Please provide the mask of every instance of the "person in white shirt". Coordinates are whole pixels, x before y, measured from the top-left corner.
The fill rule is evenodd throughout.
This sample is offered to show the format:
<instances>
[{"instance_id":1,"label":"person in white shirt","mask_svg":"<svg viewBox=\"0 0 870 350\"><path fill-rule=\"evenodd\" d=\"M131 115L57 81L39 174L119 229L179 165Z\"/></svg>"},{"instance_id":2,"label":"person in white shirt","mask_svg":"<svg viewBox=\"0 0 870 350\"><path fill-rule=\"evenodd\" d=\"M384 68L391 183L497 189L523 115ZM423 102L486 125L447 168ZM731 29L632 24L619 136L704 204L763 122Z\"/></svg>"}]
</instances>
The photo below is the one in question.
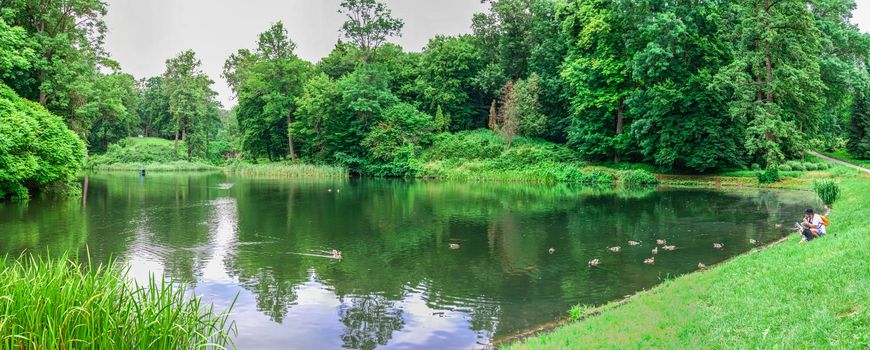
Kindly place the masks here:
<instances>
[{"instance_id":1,"label":"person in white shirt","mask_svg":"<svg viewBox=\"0 0 870 350\"><path fill-rule=\"evenodd\" d=\"M807 241L809 240L823 236L827 233L823 221L820 215L814 213L813 209L806 209L804 218L800 226L804 228L802 233Z\"/></svg>"}]
</instances>

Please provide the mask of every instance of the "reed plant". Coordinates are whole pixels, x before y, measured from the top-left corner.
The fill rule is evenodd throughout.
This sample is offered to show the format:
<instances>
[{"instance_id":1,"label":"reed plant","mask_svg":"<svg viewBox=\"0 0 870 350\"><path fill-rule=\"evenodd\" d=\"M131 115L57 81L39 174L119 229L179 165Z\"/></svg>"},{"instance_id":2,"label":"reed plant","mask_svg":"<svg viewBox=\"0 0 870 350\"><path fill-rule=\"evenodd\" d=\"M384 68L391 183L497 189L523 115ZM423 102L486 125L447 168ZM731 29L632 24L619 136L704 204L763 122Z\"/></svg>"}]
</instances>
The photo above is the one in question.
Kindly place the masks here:
<instances>
[{"instance_id":1,"label":"reed plant","mask_svg":"<svg viewBox=\"0 0 870 350\"><path fill-rule=\"evenodd\" d=\"M813 185L814 190L818 196L826 205L831 206L838 198L840 193L840 189L838 185L833 181L829 180L821 180L819 181L815 181Z\"/></svg>"},{"instance_id":2,"label":"reed plant","mask_svg":"<svg viewBox=\"0 0 870 350\"><path fill-rule=\"evenodd\" d=\"M184 286L168 281L151 279L143 285L129 281L126 276L127 269L113 262L103 265L94 263L88 258L84 264L66 256L58 258L23 255L17 259L0 258L0 349L186 349L203 348L220 349L233 348L232 336L236 333L235 323L228 320L229 310L218 312L199 298L188 294Z\"/></svg>"}]
</instances>

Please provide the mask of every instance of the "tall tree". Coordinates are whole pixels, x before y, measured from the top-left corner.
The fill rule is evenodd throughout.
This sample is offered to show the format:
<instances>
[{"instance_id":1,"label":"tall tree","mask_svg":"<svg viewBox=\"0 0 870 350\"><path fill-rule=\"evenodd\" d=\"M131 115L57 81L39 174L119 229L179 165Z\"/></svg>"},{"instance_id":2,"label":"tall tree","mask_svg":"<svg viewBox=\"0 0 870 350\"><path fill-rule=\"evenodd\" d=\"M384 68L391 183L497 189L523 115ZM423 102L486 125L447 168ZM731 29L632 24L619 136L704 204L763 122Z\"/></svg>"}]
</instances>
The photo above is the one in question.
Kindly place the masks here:
<instances>
[{"instance_id":1,"label":"tall tree","mask_svg":"<svg viewBox=\"0 0 870 350\"><path fill-rule=\"evenodd\" d=\"M384 4L377 0L342 0L339 12L347 17L347 21L342 26L341 31L344 37L350 40L363 51L362 59L368 62L370 51L379 47L390 37L400 36L404 23L401 19L394 18L390 9Z\"/></svg>"},{"instance_id":2,"label":"tall tree","mask_svg":"<svg viewBox=\"0 0 870 350\"><path fill-rule=\"evenodd\" d=\"M610 158L618 162L621 154L628 149L628 134L623 132L626 123L625 100L633 88L627 63L628 56L624 39L629 36L629 27L619 10L618 3L605 0L581 0L571 2L559 9L558 15L563 24L563 34L568 40L568 52L563 66L562 75L566 83L568 92L571 97L570 110L572 121L568 131L568 143L586 158L601 160Z\"/></svg>"},{"instance_id":3,"label":"tall tree","mask_svg":"<svg viewBox=\"0 0 870 350\"><path fill-rule=\"evenodd\" d=\"M187 159L191 160L195 152L199 156L207 154L206 144L208 131L209 119L215 117L216 92L211 89L213 82L202 70L200 61L193 50L186 50L166 61L166 70L163 75L164 91L169 101L169 112L172 116L175 123L175 149L177 153L179 137L187 144Z\"/></svg>"},{"instance_id":4,"label":"tall tree","mask_svg":"<svg viewBox=\"0 0 870 350\"><path fill-rule=\"evenodd\" d=\"M777 164L785 159L800 155L805 145L805 133L816 131L819 126L822 91L824 86L820 78L820 56L819 31L814 27L813 18L806 1L796 0L746 0L729 3L726 26L727 30L726 39L733 43L734 58L718 75L717 84L719 90L729 98L729 112L736 122L747 124L744 145L750 155L767 164Z\"/></svg>"}]
</instances>

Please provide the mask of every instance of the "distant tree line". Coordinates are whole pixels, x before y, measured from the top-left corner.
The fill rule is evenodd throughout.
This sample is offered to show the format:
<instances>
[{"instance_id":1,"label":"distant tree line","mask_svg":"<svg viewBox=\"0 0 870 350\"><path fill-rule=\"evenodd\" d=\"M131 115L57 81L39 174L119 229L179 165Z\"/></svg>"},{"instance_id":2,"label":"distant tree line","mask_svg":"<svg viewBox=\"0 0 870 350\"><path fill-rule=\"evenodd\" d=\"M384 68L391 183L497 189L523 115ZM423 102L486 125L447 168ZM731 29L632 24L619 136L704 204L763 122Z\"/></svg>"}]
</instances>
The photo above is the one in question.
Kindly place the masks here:
<instances>
[{"instance_id":1,"label":"distant tree line","mask_svg":"<svg viewBox=\"0 0 870 350\"><path fill-rule=\"evenodd\" d=\"M18 95L38 103L62 118L93 152L101 152L121 138L138 135L155 136L185 142L186 158L221 162L224 153L239 151L247 160L280 160L343 164L359 172L380 175L408 175L412 164L438 133L487 128L503 136L508 146L515 137L539 138L566 145L584 160L600 162L646 162L663 169L681 169L701 172L756 164L773 165L801 156L803 149L848 147L859 157L870 157L870 119L868 113L870 37L850 21L855 5L853 0L700 0L490 0L488 12L473 15L472 34L433 37L421 52L407 52L388 40L401 34L404 24L379 0L343 0L338 11L346 17L339 40L330 54L314 64L297 57L295 44L281 21L273 24L248 48L239 49L226 60L223 73L239 104L227 112L222 109L194 51L187 50L168 60L163 75L137 80L122 71L104 49L106 3L100 0L66 1L0 0L0 79Z\"/></svg>"}]
</instances>

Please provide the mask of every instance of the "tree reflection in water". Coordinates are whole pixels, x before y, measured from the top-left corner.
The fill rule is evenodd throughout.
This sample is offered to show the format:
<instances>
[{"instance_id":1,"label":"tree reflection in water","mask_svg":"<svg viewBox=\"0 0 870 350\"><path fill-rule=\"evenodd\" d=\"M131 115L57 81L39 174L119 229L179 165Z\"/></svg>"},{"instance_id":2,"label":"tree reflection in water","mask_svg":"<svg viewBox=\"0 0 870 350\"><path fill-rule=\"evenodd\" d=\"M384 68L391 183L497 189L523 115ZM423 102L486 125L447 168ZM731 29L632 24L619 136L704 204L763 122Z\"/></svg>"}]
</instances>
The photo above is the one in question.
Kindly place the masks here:
<instances>
[{"instance_id":1,"label":"tree reflection in water","mask_svg":"<svg viewBox=\"0 0 870 350\"><path fill-rule=\"evenodd\" d=\"M342 338L345 347L353 349L373 349L380 345L386 345L392 337L393 332L400 330L405 325L402 308L397 308L395 302L388 300L381 295L373 295L350 296L343 299L339 311L339 317L345 328Z\"/></svg>"}]
</instances>

